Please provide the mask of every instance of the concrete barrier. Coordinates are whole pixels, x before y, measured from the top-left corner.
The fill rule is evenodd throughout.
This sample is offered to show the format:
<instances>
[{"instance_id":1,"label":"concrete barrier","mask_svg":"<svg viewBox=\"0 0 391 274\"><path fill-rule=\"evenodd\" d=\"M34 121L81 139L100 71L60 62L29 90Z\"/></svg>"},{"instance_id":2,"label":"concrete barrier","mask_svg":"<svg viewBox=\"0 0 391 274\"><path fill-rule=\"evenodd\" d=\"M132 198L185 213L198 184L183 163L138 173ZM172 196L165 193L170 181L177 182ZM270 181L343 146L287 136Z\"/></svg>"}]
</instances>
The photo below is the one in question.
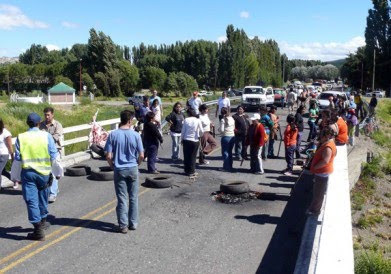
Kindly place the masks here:
<instances>
[{"instance_id":1,"label":"concrete barrier","mask_svg":"<svg viewBox=\"0 0 391 274\"><path fill-rule=\"evenodd\" d=\"M322 212L319 216L310 216L307 220L302 237L300 249L294 273L298 274L307 273L343 273L345 274L354 273L354 262L352 232L351 214L350 193L348 170L347 146L337 146L337 155L334 160L334 172L330 175L327 192L324 202Z\"/></svg>"}]
</instances>

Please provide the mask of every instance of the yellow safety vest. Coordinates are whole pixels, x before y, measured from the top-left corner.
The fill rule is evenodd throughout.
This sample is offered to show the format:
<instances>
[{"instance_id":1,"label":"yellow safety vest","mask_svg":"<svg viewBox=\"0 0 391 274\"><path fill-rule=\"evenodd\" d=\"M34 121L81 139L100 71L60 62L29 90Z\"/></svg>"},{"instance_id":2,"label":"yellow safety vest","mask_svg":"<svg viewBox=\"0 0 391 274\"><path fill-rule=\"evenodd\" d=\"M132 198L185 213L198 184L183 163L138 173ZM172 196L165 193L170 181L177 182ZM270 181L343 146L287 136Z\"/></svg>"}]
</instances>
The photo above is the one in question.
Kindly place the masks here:
<instances>
[{"instance_id":1,"label":"yellow safety vest","mask_svg":"<svg viewBox=\"0 0 391 274\"><path fill-rule=\"evenodd\" d=\"M48 133L43 131L29 131L19 135L18 138L19 142L22 165L22 169L33 169L39 173L43 175L49 175L51 171L51 164L49 151L48 146Z\"/></svg>"}]
</instances>

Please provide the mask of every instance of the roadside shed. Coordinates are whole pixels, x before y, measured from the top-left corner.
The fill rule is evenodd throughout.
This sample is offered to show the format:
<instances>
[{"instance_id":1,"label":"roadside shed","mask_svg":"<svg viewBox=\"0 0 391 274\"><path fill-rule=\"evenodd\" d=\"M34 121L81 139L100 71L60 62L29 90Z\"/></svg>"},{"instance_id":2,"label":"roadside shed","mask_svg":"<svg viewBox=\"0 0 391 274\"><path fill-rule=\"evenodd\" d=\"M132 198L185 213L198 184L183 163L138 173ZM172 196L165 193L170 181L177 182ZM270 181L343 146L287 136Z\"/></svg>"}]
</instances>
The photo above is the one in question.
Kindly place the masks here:
<instances>
[{"instance_id":1,"label":"roadside shed","mask_svg":"<svg viewBox=\"0 0 391 274\"><path fill-rule=\"evenodd\" d=\"M59 83L48 90L48 102L52 104L75 104L75 89L67 85L62 82Z\"/></svg>"}]
</instances>

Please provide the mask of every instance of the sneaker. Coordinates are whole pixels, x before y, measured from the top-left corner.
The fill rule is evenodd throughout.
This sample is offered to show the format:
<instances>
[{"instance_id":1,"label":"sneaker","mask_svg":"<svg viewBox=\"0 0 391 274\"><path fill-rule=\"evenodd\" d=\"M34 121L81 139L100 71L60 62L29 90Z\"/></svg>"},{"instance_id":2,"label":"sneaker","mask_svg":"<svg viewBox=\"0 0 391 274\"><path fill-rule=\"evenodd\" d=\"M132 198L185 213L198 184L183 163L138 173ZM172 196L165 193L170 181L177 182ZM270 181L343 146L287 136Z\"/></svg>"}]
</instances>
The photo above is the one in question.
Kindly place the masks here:
<instances>
[{"instance_id":1,"label":"sneaker","mask_svg":"<svg viewBox=\"0 0 391 274\"><path fill-rule=\"evenodd\" d=\"M257 171L259 172L254 172L255 175L263 175L264 173L265 172Z\"/></svg>"},{"instance_id":2,"label":"sneaker","mask_svg":"<svg viewBox=\"0 0 391 274\"><path fill-rule=\"evenodd\" d=\"M120 227L120 225L117 229L117 231L118 233L127 234L128 230L128 227L126 226L124 227Z\"/></svg>"},{"instance_id":3,"label":"sneaker","mask_svg":"<svg viewBox=\"0 0 391 274\"><path fill-rule=\"evenodd\" d=\"M135 226L131 225L130 226L129 224L128 229L133 231L137 229Z\"/></svg>"},{"instance_id":4,"label":"sneaker","mask_svg":"<svg viewBox=\"0 0 391 274\"><path fill-rule=\"evenodd\" d=\"M161 173L157 170L152 171L154 172L150 172L153 174L159 174Z\"/></svg>"},{"instance_id":5,"label":"sneaker","mask_svg":"<svg viewBox=\"0 0 391 274\"><path fill-rule=\"evenodd\" d=\"M209 161L206 161L199 163L199 165L208 165L211 163Z\"/></svg>"},{"instance_id":6,"label":"sneaker","mask_svg":"<svg viewBox=\"0 0 391 274\"><path fill-rule=\"evenodd\" d=\"M50 203L54 203L56 200L56 196L52 195L50 195L48 199L49 204Z\"/></svg>"},{"instance_id":7,"label":"sneaker","mask_svg":"<svg viewBox=\"0 0 391 274\"><path fill-rule=\"evenodd\" d=\"M15 182L13 186L13 189L18 189L19 187L19 183L17 182Z\"/></svg>"},{"instance_id":8,"label":"sneaker","mask_svg":"<svg viewBox=\"0 0 391 274\"><path fill-rule=\"evenodd\" d=\"M291 176L294 174L290 171L287 171L283 173L283 174L287 176Z\"/></svg>"}]
</instances>

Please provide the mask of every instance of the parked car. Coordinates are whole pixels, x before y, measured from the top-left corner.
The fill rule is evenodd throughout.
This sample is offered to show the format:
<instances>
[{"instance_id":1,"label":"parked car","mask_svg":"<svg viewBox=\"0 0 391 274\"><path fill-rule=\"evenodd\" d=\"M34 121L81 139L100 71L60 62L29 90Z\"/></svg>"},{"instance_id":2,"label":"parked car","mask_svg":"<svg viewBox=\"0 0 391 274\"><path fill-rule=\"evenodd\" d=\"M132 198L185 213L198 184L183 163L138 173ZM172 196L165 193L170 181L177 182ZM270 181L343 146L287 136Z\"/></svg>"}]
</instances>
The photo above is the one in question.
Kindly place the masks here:
<instances>
[{"instance_id":1,"label":"parked car","mask_svg":"<svg viewBox=\"0 0 391 274\"><path fill-rule=\"evenodd\" d=\"M236 96L234 90L230 90L226 91L228 97L232 97Z\"/></svg>"},{"instance_id":2,"label":"parked car","mask_svg":"<svg viewBox=\"0 0 391 274\"><path fill-rule=\"evenodd\" d=\"M372 93L375 93L377 98L381 98L385 97L385 91L380 90L376 90Z\"/></svg>"},{"instance_id":3,"label":"parked car","mask_svg":"<svg viewBox=\"0 0 391 274\"><path fill-rule=\"evenodd\" d=\"M198 92L199 97L200 96L204 96L207 95L207 91L206 90L202 90Z\"/></svg>"},{"instance_id":4,"label":"parked car","mask_svg":"<svg viewBox=\"0 0 391 274\"><path fill-rule=\"evenodd\" d=\"M348 100L348 98L345 92L337 91L327 91L320 93L320 95L318 96L319 108L321 109L325 109L329 107L329 97L332 96L335 98L338 96L342 96L346 100Z\"/></svg>"},{"instance_id":5,"label":"parked car","mask_svg":"<svg viewBox=\"0 0 391 274\"><path fill-rule=\"evenodd\" d=\"M236 89L238 90L234 90L235 96L242 96L243 92L243 89Z\"/></svg>"},{"instance_id":6,"label":"parked car","mask_svg":"<svg viewBox=\"0 0 391 274\"><path fill-rule=\"evenodd\" d=\"M128 97L127 99L130 105L134 105L136 103L142 103L143 101L144 94L135 94L131 97Z\"/></svg>"},{"instance_id":7,"label":"parked car","mask_svg":"<svg viewBox=\"0 0 391 274\"><path fill-rule=\"evenodd\" d=\"M274 91L272 87L267 87L266 90L266 105L269 106L273 105L274 103Z\"/></svg>"},{"instance_id":8,"label":"parked car","mask_svg":"<svg viewBox=\"0 0 391 274\"><path fill-rule=\"evenodd\" d=\"M266 105L267 102L266 93L262 86L246 86L243 91L242 97L241 99L241 103L245 111L252 109L253 110L257 110L262 105Z\"/></svg>"},{"instance_id":9,"label":"parked car","mask_svg":"<svg viewBox=\"0 0 391 274\"><path fill-rule=\"evenodd\" d=\"M282 95L284 91L281 89L274 89L274 105L278 106L282 106L283 102L282 104ZM283 107L287 106L286 105L286 101L284 98L284 103Z\"/></svg>"}]
</instances>

